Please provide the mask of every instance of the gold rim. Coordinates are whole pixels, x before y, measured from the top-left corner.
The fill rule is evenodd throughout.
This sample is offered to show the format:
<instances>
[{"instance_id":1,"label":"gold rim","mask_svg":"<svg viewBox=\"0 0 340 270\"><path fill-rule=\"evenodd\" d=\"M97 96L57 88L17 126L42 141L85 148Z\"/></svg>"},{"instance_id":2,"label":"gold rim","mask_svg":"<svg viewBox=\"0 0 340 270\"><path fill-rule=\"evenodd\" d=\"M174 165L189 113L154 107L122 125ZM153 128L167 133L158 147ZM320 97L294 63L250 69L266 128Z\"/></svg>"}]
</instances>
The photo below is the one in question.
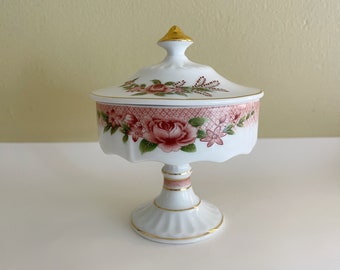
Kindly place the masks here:
<instances>
[{"instance_id":1,"label":"gold rim","mask_svg":"<svg viewBox=\"0 0 340 270\"><path fill-rule=\"evenodd\" d=\"M199 101L201 100L206 102L212 100L212 101L217 100L227 100L241 98L253 96L257 96L258 95L263 94L263 91L259 90L258 91L250 94L241 95L232 97L220 97L204 98L206 99L200 98L191 98L187 99L181 98L159 98L151 97L153 98L147 97L149 98L144 97L140 97L136 98L135 96L113 96L101 95L91 91L91 95L104 98L107 99L125 99L144 100L169 100L188 101L192 100L195 101ZM150 104L153 105L155 104Z\"/></svg>"},{"instance_id":2,"label":"gold rim","mask_svg":"<svg viewBox=\"0 0 340 270\"><path fill-rule=\"evenodd\" d=\"M132 218L131 220L131 224L134 229L140 234L146 237L151 238L162 240L177 241L183 240L187 240L204 237L205 236L207 236L213 233L220 228L220 226L223 224L224 218L223 214L220 223L216 226L204 233L198 235L187 237L182 237L178 238L174 237L163 237L153 234L146 232L137 227L133 222Z\"/></svg>"},{"instance_id":3,"label":"gold rim","mask_svg":"<svg viewBox=\"0 0 340 270\"><path fill-rule=\"evenodd\" d=\"M163 186L163 189L170 191L185 191L191 188L193 186L191 185L188 186L183 188L170 188Z\"/></svg>"},{"instance_id":4,"label":"gold rim","mask_svg":"<svg viewBox=\"0 0 340 270\"><path fill-rule=\"evenodd\" d=\"M189 170L184 172L178 173L174 173L166 171L162 169L163 170L161 170L163 174L178 176L189 174L193 173L192 172L192 169ZM185 179L178 179L177 181L180 181L188 179L189 177ZM176 181L175 179L169 179L167 180L172 180Z\"/></svg>"},{"instance_id":5,"label":"gold rim","mask_svg":"<svg viewBox=\"0 0 340 270\"><path fill-rule=\"evenodd\" d=\"M164 208L158 205L155 199L153 203L157 208L158 208L162 210L173 212L179 212L186 211L190 210L197 209L201 203L201 200L199 200L199 202L195 205L191 207L182 209L174 209Z\"/></svg>"}]
</instances>

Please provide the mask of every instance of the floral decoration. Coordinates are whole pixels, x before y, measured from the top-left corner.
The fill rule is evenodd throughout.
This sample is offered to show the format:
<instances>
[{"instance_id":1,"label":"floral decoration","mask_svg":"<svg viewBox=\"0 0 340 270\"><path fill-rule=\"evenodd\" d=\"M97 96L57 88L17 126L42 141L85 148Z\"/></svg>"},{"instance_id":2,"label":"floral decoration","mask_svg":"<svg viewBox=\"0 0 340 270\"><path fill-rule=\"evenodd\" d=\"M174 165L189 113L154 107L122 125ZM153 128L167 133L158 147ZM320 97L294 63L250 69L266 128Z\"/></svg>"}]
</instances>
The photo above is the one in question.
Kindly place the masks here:
<instances>
[{"instance_id":1,"label":"floral decoration","mask_svg":"<svg viewBox=\"0 0 340 270\"><path fill-rule=\"evenodd\" d=\"M252 102L248 104L233 105L229 106L208 108L169 108L166 110L160 108L144 107L132 107L119 105L97 104L97 114L99 125L103 127L103 132L113 135L117 132L122 133L122 142L125 143L130 139L134 143L139 143L139 149L141 153L150 152L158 148L167 153L180 151L189 152L196 152L197 149L195 143L200 142L206 143L207 148L217 145L223 145L225 137L234 135L238 129L257 121L259 104L258 102Z\"/></svg>"},{"instance_id":2,"label":"floral decoration","mask_svg":"<svg viewBox=\"0 0 340 270\"><path fill-rule=\"evenodd\" d=\"M174 95L174 94L183 96L187 96L188 94L195 93L207 96L212 96L212 91L216 91L229 92L226 89L218 88L220 84L219 80L215 80L208 82L204 76L200 76L193 86L186 86L186 81L182 80L177 82L170 81L163 83L157 79L151 80L152 84L148 85L144 84L137 84L136 81L138 78L125 82L121 87L125 89L128 92L133 92L132 96L137 96L149 94L153 94L157 96Z\"/></svg>"}]
</instances>

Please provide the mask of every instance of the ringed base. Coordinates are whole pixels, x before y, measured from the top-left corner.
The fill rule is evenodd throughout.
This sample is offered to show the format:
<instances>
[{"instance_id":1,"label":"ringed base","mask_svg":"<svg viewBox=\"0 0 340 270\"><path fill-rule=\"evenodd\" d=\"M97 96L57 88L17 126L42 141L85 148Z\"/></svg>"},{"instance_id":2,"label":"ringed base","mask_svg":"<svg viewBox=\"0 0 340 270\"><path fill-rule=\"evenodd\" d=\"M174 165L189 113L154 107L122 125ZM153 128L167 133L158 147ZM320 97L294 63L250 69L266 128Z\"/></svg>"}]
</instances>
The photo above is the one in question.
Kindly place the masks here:
<instances>
[{"instance_id":1,"label":"ringed base","mask_svg":"<svg viewBox=\"0 0 340 270\"><path fill-rule=\"evenodd\" d=\"M131 226L134 231L144 238L157 242L171 244L184 244L197 242L209 238L214 235L222 229L224 224L224 216L217 207L205 201L201 201L200 205L196 208L182 211L171 211L158 208L153 202L142 206L133 211L131 219Z\"/></svg>"}]
</instances>

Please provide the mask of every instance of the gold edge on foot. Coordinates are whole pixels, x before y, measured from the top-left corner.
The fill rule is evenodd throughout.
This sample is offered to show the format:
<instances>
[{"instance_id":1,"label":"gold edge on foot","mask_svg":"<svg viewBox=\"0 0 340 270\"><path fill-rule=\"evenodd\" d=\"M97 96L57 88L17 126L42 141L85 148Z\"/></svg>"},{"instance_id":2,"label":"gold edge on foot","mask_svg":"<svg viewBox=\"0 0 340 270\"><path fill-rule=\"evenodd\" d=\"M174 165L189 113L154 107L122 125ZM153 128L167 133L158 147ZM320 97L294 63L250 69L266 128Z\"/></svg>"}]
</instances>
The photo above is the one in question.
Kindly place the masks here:
<instances>
[{"instance_id":1,"label":"gold edge on foot","mask_svg":"<svg viewBox=\"0 0 340 270\"><path fill-rule=\"evenodd\" d=\"M158 208L162 210L173 212L177 212L186 211L190 210L197 209L201 203L201 200L199 200L199 202L195 205L191 207L182 209L171 209L162 207L157 204L156 200L154 200L153 204Z\"/></svg>"},{"instance_id":2,"label":"gold edge on foot","mask_svg":"<svg viewBox=\"0 0 340 270\"><path fill-rule=\"evenodd\" d=\"M153 234L142 230L135 225L132 218L131 219L130 223L134 230L140 234L148 238L151 238L161 240L174 241L178 241L189 240L203 237L207 236L213 233L219 229L223 223L224 219L224 218L223 214L220 223L216 226L206 232L203 233L198 235L186 237L164 237Z\"/></svg>"}]
</instances>

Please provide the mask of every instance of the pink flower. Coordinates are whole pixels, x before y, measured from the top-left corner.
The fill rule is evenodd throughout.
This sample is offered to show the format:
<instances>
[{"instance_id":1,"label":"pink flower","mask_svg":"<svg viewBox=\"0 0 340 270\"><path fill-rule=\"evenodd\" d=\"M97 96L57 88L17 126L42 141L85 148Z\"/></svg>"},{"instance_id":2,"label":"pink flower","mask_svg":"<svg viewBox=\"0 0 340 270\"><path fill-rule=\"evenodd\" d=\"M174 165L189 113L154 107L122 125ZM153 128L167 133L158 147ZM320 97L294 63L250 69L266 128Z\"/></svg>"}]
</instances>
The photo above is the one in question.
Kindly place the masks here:
<instances>
[{"instance_id":1,"label":"pink flower","mask_svg":"<svg viewBox=\"0 0 340 270\"><path fill-rule=\"evenodd\" d=\"M134 125L130 126L129 135L131 135L134 142L136 142L139 138L143 137L143 127L141 123L140 122L136 122Z\"/></svg>"},{"instance_id":2,"label":"pink flower","mask_svg":"<svg viewBox=\"0 0 340 270\"><path fill-rule=\"evenodd\" d=\"M165 93L172 92L172 89L169 87L163 84L159 83L160 84L154 84L149 86L145 88L145 91L148 93Z\"/></svg>"},{"instance_id":3,"label":"pink flower","mask_svg":"<svg viewBox=\"0 0 340 270\"><path fill-rule=\"evenodd\" d=\"M126 92L140 92L142 90L141 87L137 86L135 86L126 90L128 91Z\"/></svg>"},{"instance_id":4,"label":"pink flower","mask_svg":"<svg viewBox=\"0 0 340 270\"><path fill-rule=\"evenodd\" d=\"M132 114L126 114L121 124L121 129L125 134L125 132L129 135L131 135L134 142L136 142L141 136L142 138L143 130L142 126L141 124L136 117Z\"/></svg>"},{"instance_id":5,"label":"pink flower","mask_svg":"<svg viewBox=\"0 0 340 270\"><path fill-rule=\"evenodd\" d=\"M224 124L222 123L226 122L227 118L227 115L222 116L219 120L219 124Z\"/></svg>"},{"instance_id":6,"label":"pink flower","mask_svg":"<svg viewBox=\"0 0 340 270\"><path fill-rule=\"evenodd\" d=\"M111 111L107 111L108 118L108 122L113 126L111 127L119 126L121 125L122 117L122 115L117 114L114 109L109 110Z\"/></svg>"},{"instance_id":7,"label":"pink flower","mask_svg":"<svg viewBox=\"0 0 340 270\"><path fill-rule=\"evenodd\" d=\"M138 121L136 117L132 114L126 114L124 118L124 122L129 126L130 126L134 124Z\"/></svg>"},{"instance_id":8,"label":"pink flower","mask_svg":"<svg viewBox=\"0 0 340 270\"><path fill-rule=\"evenodd\" d=\"M144 120L145 131L144 138L149 141L157 144L165 152L175 152L179 150L183 146L194 143L196 139L197 133L197 129L190 125L186 122L180 119L164 119L154 117L156 118L148 118Z\"/></svg>"},{"instance_id":9,"label":"pink flower","mask_svg":"<svg viewBox=\"0 0 340 270\"><path fill-rule=\"evenodd\" d=\"M171 92L180 93L184 92L182 91L184 90L180 87L173 87L172 89L171 87Z\"/></svg>"},{"instance_id":10,"label":"pink flower","mask_svg":"<svg viewBox=\"0 0 340 270\"><path fill-rule=\"evenodd\" d=\"M242 113L238 112L236 113L235 113L231 115L230 114L229 120L230 122L236 124L238 121L241 115L241 114Z\"/></svg>"},{"instance_id":11,"label":"pink flower","mask_svg":"<svg viewBox=\"0 0 340 270\"><path fill-rule=\"evenodd\" d=\"M219 145L223 145L222 137L226 136L226 133L224 133L221 131L221 127L217 127L214 131L207 129L207 136L199 140L203 142L208 142L207 147L210 147L215 143Z\"/></svg>"}]
</instances>

